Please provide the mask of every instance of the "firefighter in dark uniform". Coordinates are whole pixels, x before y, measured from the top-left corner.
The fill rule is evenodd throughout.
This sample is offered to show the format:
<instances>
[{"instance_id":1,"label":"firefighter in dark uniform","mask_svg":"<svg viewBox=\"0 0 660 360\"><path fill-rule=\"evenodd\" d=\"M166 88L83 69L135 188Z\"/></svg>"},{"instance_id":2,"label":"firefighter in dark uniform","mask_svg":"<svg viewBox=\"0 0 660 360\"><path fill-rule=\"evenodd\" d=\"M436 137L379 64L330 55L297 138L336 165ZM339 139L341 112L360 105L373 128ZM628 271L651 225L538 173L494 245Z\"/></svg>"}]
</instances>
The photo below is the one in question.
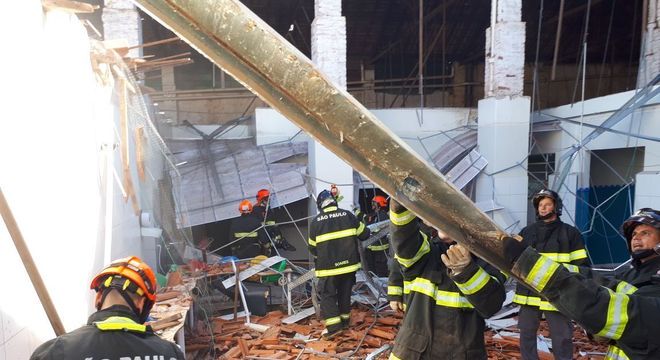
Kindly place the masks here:
<instances>
[{"instance_id":1,"label":"firefighter in dark uniform","mask_svg":"<svg viewBox=\"0 0 660 360\"><path fill-rule=\"evenodd\" d=\"M270 244L260 219L253 214L253 207L249 200L243 200L239 205L239 211L241 216L232 220L230 227L230 232L233 242L231 246L232 254L240 259L253 258L259 255L270 256Z\"/></svg>"},{"instance_id":2,"label":"firefighter in dark uniform","mask_svg":"<svg viewBox=\"0 0 660 360\"><path fill-rule=\"evenodd\" d=\"M379 277L384 277L389 275L388 263L390 256L390 251L389 236L384 236L367 247L365 253L367 267ZM372 198L372 212L365 217L365 223L368 225L377 223L383 221L389 220L389 216L387 208L387 199L383 196L377 195Z\"/></svg>"},{"instance_id":3,"label":"firefighter in dark uniform","mask_svg":"<svg viewBox=\"0 0 660 360\"><path fill-rule=\"evenodd\" d=\"M329 191L324 190L317 196L317 206L320 212L310 223L308 245L315 262L315 274L318 279L317 290L320 300L320 313L326 328L326 332L323 336L328 339L333 337L349 324L351 297L352 288L355 282L355 272L361 268L357 239L363 240L367 239L370 233L369 229L349 211L337 207L337 202Z\"/></svg>"},{"instance_id":4,"label":"firefighter in dark uniform","mask_svg":"<svg viewBox=\"0 0 660 360\"><path fill-rule=\"evenodd\" d=\"M429 236L420 230L420 222L416 216L392 199L390 202L391 242L403 276L404 284L404 293L408 281L410 292L405 294L406 314L397 335L390 359L456 359L485 360L487 356L484 341L485 319L491 316L501 309L505 297L503 283L505 279L501 273L480 260L474 260L468 251L460 245L450 245L430 241Z\"/></svg>"},{"instance_id":5,"label":"firefighter in dark uniform","mask_svg":"<svg viewBox=\"0 0 660 360\"><path fill-rule=\"evenodd\" d=\"M544 189L535 194L532 201L536 214L537 221L521 230L520 234L523 238L526 244L534 248L540 253L576 271L578 266L589 265L588 257L579 230L572 226L564 223L559 219L562 213L562 201L556 192ZM572 342L573 328L571 320L562 314L546 300L522 284L518 284L513 302L521 305L519 315L518 326L520 330L520 343L522 360L538 360L537 339L537 334L542 313L550 326L550 336L552 340L552 349L555 359L562 360L570 360L573 356L573 346Z\"/></svg>"},{"instance_id":6,"label":"firefighter in dark uniform","mask_svg":"<svg viewBox=\"0 0 660 360\"><path fill-rule=\"evenodd\" d=\"M267 235L273 242L277 248L287 251L296 251L296 248L287 241L283 236L273 217L273 213L269 205L270 192L266 189L260 189L257 193L256 198L256 202L253 208L253 213L257 218L261 220L265 227L266 233Z\"/></svg>"},{"instance_id":7,"label":"firefighter in dark uniform","mask_svg":"<svg viewBox=\"0 0 660 360\"><path fill-rule=\"evenodd\" d=\"M604 360L643 360L660 359L660 262L660 256L652 249L660 243L660 212L646 208L639 211L623 223L622 230L631 247L633 254L633 268L606 284L596 278L590 279L582 274L590 274L589 269L580 269L580 273L572 272L562 264L542 255L524 243L511 238L504 241L505 257L513 264L512 272L524 279L526 283L554 305L561 312L581 325L589 332L603 338L610 339L610 345Z\"/></svg>"},{"instance_id":8,"label":"firefighter in dark uniform","mask_svg":"<svg viewBox=\"0 0 660 360\"><path fill-rule=\"evenodd\" d=\"M32 353L31 360L90 359L144 359L148 358L170 360L186 359L177 345L158 337L149 326L144 324L155 301L156 280L152 269L137 257L133 256L115 261L98 274L91 282L91 288L97 292L95 305L98 311L89 316L87 325L42 344Z\"/></svg>"}]
</instances>

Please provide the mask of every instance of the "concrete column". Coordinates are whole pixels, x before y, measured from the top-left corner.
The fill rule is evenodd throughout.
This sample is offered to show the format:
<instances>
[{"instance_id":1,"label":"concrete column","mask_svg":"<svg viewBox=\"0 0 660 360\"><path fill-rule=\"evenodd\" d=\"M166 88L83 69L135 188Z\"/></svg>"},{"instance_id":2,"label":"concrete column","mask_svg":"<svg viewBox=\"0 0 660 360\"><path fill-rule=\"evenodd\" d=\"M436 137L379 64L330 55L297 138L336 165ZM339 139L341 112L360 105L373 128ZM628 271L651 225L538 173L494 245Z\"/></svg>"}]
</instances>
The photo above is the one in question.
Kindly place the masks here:
<instances>
[{"instance_id":1,"label":"concrete column","mask_svg":"<svg viewBox=\"0 0 660 360\"><path fill-rule=\"evenodd\" d=\"M315 0L315 17L311 26L311 40L312 60L338 87L346 89L346 20L341 14L341 0ZM354 200L353 177L353 171L351 167L316 141L309 141L309 171L312 177L313 188L316 195L324 189L330 189L330 183L345 186L339 186L340 191L343 198L339 205L344 208L349 209Z\"/></svg>"},{"instance_id":2,"label":"concrete column","mask_svg":"<svg viewBox=\"0 0 660 360\"><path fill-rule=\"evenodd\" d=\"M648 14L645 32L642 41L643 56L639 68L637 86L642 87L660 73L660 0L648 0Z\"/></svg>"},{"instance_id":3,"label":"concrete column","mask_svg":"<svg viewBox=\"0 0 660 360\"><path fill-rule=\"evenodd\" d=\"M525 23L521 22L521 0L492 0L491 28L486 30L486 43L485 90L486 98L478 102L478 150L488 161L488 165L482 175L477 179L476 198L478 206L488 214L501 226L509 232L516 232L526 225L528 194L527 161L529 142L530 97L522 96L523 86Z\"/></svg>"},{"instance_id":4,"label":"concrete column","mask_svg":"<svg viewBox=\"0 0 660 360\"><path fill-rule=\"evenodd\" d=\"M138 45L142 43L142 33L140 16L132 0L105 0L102 16L104 37L105 40L117 40L122 39L126 40L129 46ZM134 57L142 57L142 49L133 49L129 51L129 56Z\"/></svg>"}]
</instances>

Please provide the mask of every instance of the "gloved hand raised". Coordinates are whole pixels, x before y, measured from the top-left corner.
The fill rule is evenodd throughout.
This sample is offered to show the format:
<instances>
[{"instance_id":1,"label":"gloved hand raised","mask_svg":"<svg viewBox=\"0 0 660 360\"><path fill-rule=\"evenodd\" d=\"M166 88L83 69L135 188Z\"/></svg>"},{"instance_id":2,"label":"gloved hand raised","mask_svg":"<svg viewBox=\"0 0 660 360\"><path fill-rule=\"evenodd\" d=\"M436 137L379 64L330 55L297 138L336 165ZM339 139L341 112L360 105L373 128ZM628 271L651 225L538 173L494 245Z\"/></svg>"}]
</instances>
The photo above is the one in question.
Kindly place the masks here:
<instances>
[{"instance_id":1,"label":"gloved hand raised","mask_svg":"<svg viewBox=\"0 0 660 360\"><path fill-rule=\"evenodd\" d=\"M470 252L464 247L459 244L455 244L450 246L446 253L441 255L441 259L444 264L448 268L452 271L452 275L457 275L460 273L471 263L472 259Z\"/></svg>"}]
</instances>

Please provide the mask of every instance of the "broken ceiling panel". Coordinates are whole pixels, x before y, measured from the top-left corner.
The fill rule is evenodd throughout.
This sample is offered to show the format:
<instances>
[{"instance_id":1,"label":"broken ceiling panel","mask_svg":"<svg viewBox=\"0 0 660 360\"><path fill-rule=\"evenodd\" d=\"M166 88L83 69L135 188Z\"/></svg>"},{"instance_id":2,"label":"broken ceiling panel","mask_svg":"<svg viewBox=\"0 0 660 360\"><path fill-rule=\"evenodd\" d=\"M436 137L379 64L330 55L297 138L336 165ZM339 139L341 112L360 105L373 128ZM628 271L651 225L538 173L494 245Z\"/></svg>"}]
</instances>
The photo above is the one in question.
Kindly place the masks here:
<instances>
[{"instance_id":1,"label":"broken ceiling panel","mask_svg":"<svg viewBox=\"0 0 660 360\"><path fill-rule=\"evenodd\" d=\"M179 188L174 190L185 202L177 203L177 214L187 214L188 227L222 220L238 216L237 205L243 198L254 202L255 193L260 189L265 188L271 190L271 207L281 206L308 197L308 192L305 185L306 162L307 150L307 142L273 144L256 147L250 139L242 140L217 140L211 141L189 140L180 140L172 141L170 146L180 174Z\"/></svg>"}]
</instances>

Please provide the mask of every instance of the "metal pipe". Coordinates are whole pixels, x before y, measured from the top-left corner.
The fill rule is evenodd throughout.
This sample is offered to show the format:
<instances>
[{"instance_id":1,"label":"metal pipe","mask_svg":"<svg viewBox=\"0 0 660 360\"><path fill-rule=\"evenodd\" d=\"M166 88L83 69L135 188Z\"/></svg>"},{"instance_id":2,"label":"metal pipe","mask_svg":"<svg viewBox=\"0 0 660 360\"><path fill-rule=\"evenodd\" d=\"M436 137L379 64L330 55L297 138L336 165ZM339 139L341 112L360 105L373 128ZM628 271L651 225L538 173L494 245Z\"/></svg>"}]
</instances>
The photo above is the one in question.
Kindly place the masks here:
<instances>
[{"instance_id":1,"label":"metal pipe","mask_svg":"<svg viewBox=\"0 0 660 360\"><path fill-rule=\"evenodd\" d=\"M0 213L5 223L7 229L13 241L17 251L21 259L44 309L54 331L57 337L66 332L59 316L41 276L21 233L10 208L0 188Z\"/></svg>"},{"instance_id":2,"label":"metal pipe","mask_svg":"<svg viewBox=\"0 0 660 360\"><path fill-rule=\"evenodd\" d=\"M555 43L553 59L552 65L551 76L551 80L555 80L557 60L558 58L559 49L562 27L563 22L564 4L565 0L561 0L560 5L558 22L557 26Z\"/></svg>"},{"instance_id":3,"label":"metal pipe","mask_svg":"<svg viewBox=\"0 0 660 360\"><path fill-rule=\"evenodd\" d=\"M277 110L319 142L423 219L441 229L480 257L509 273L511 266L503 257L503 239L507 235L466 196L447 181L440 173L393 133L362 105L345 91L338 88L300 52L237 0L137 0L139 6L261 97L264 101Z\"/></svg>"}]
</instances>

